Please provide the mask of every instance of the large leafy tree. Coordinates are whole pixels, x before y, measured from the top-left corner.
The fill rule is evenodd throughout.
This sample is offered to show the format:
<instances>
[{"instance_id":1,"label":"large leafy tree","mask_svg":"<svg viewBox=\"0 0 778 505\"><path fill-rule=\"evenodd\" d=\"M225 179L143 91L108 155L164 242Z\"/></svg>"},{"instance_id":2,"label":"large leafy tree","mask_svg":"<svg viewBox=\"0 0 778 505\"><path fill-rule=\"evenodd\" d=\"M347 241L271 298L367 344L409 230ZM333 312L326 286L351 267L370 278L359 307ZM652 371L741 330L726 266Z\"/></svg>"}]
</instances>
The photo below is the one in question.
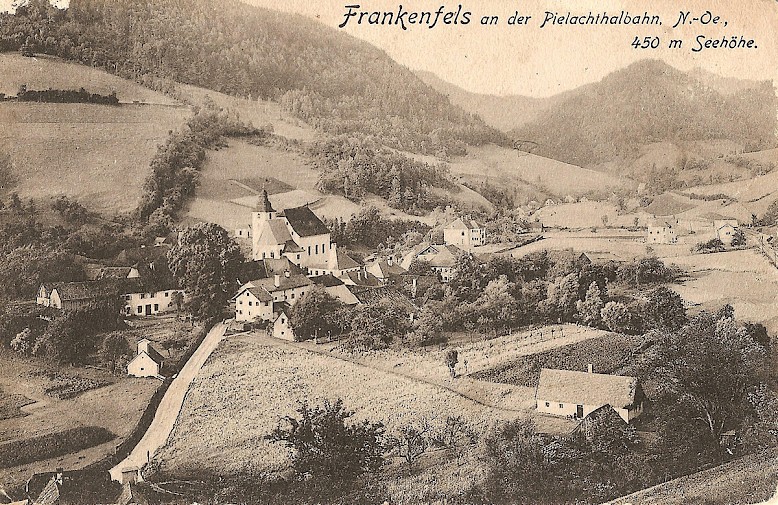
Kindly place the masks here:
<instances>
[{"instance_id":1,"label":"large leafy tree","mask_svg":"<svg viewBox=\"0 0 778 505\"><path fill-rule=\"evenodd\" d=\"M384 426L380 423L372 423L366 420L357 423L349 421L354 413L345 409L341 399L334 402L327 401L321 406L311 407L306 403L299 407L296 418L291 416L284 417L275 430L266 437L271 442L280 443L293 451L292 465L298 477L302 479L310 479L321 485L344 489L353 485L358 477L364 474L377 472L384 465Z\"/></svg>"},{"instance_id":2,"label":"large leafy tree","mask_svg":"<svg viewBox=\"0 0 778 505\"><path fill-rule=\"evenodd\" d=\"M190 313L199 318L207 318L219 315L234 292L237 276L240 266L245 260L238 245L225 229L213 223L199 223L185 229L181 234L178 242L168 253L168 265L175 278L188 294L187 306Z\"/></svg>"},{"instance_id":3,"label":"large leafy tree","mask_svg":"<svg viewBox=\"0 0 778 505\"><path fill-rule=\"evenodd\" d=\"M647 301L644 308L644 317L648 326L655 329L674 331L682 327L687 319L683 301L678 294L666 287L660 286L649 293Z\"/></svg>"},{"instance_id":4,"label":"large leafy tree","mask_svg":"<svg viewBox=\"0 0 778 505\"><path fill-rule=\"evenodd\" d=\"M0 258L0 276L3 280L0 284L0 294L13 298L32 298L42 282L63 282L84 280L84 271L76 262L72 254L43 247L25 246L14 250Z\"/></svg>"},{"instance_id":5,"label":"large leafy tree","mask_svg":"<svg viewBox=\"0 0 778 505\"><path fill-rule=\"evenodd\" d=\"M720 318L713 314L703 313L693 319L680 330L669 334L660 343L656 357L655 377L666 400L676 404L675 415L685 418L690 431L696 431L703 434L696 452L703 450L720 458L721 454L719 443L722 433L731 429L741 429L746 419L755 412L752 395L764 384L767 371L767 351L748 334L747 330L729 318Z\"/></svg>"},{"instance_id":6,"label":"large leafy tree","mask_svg":"<svg viewBox=\"0 0 778 505\"><path fill-rule=\"evenodd\" d=\"M344 324L339 317L343 304L319 286L315 286L310 290L293 306L290 321L295 333L295 338L299 340L305 340L315 337L338 334L342 331Z\"/></svg>"}]
</instances>

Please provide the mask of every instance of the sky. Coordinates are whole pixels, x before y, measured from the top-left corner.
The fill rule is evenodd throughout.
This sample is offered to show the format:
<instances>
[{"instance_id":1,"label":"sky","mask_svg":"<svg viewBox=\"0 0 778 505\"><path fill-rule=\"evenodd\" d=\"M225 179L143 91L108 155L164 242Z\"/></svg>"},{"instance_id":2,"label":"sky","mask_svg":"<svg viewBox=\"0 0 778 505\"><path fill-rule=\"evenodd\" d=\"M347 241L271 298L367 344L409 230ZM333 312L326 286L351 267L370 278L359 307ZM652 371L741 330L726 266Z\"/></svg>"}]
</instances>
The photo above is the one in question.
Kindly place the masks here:
<instances>
[{"instance_id":1,"label":"sky","mask_svg":"<svg viewBox=\"0 0 778 505\"><path fill-rule=\"evenodd\" d=\"M699 67L722 76L763 80L772 78L778 84L778 0L566 0L314 0L242 0L246 3L303 15L368 42L382 49L396 61L412 69L431 71L443 79L472 92L500 95L548 96L599 80L609 73L645 58L661 59L682 70ZM396 12L401 4L404 11L435 11L443 5L447 11L456 11L459 6L472 13L469 25L438 25L432 29L422 25L409 25L405 31L398 26L356 24L353 17L343 29L337 27L344 21L345 5L361 5L360 11ZM547 13L585 15L591 12L618 16L623 10L633 16L647 12L661 16L662 26L591 26L553 25L539 28ZM713 39L735 36L754 39L757 49L732 49L712 48L692 52L698 34ZM682 10L691 12L689 18L700 17L707 11L720 18L717 24L688 24L672 29ZM658 49L634 49L631 45L635 38L659 37ZM517 10L521 16L532 16L525 25L510 25L506 22ZM498 25L481 26L480 17L497 15ZM668 48L671 39L682 39L684 46L678 50ZM6 10L13 0L0 0L0 10ZM55 0L61 6L67 6L67 0Z\"/></svg>"},{"instance_id":2,"label":"sky","mask_svg":"<svg viewBox=\"0 0 778 505\"><path fill-rule=\"evenodd\" d=\"M249 4L306 15L334 28L367 41L383 49L394 59L412 69L431 71L443 79L472 92L501 95L549 96L594 81L639 59L659 58L682 70L699 67L725 77L778 80L778 0L652 0L488 0L484 1L442 0L389 1L385 0L283 0L243 0ZM459 4L474 14L469 25L409 26L405 32L399 26L357 25L351 17L344 29L336 28L344 21L345 5L361 4L360 11L396 11L401 3L405 11L435 11L442 5L455 12ZM631 15L648 13L660 15L662 26L548 26L539 28L546 12L582 14L607 12L611 15L619 15L623 9ZM755 40L757 49L708 49L698 52L691 52L698 34L713 38L736 35ZM682 10L692 12L688 19L701 16L707 10L720 18L718 24L689 24L672 29ZM659 49L635 49L630 45L636 37L660 37ZM517 10L520 15L532 15L528 25L508 25L507 21ZM499 19L497 26L481 26L479 20L484 15L497 15ZM685 45L680 49L666 48L671 39L683 39Z\"/></svg>"}]
</instances>

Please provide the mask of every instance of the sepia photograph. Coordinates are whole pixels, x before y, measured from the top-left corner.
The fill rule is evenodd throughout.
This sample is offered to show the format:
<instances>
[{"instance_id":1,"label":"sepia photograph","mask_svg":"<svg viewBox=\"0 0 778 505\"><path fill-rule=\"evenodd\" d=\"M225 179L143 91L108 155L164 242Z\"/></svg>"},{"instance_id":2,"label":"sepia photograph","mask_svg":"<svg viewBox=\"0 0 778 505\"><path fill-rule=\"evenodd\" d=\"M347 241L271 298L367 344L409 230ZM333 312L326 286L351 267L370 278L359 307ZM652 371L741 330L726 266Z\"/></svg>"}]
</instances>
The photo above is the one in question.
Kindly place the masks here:
<instances>
[{"instance_id":1,"label":"sepia photograph","mask_svg":"<svg viewBox=\"0 0 778 505\"><path fill-rule=\"evenodd\" d=\"M673 0L0 0L0 505L405 505L731 505L778 505L778 0Z\"/></svg>"}]
</instances>

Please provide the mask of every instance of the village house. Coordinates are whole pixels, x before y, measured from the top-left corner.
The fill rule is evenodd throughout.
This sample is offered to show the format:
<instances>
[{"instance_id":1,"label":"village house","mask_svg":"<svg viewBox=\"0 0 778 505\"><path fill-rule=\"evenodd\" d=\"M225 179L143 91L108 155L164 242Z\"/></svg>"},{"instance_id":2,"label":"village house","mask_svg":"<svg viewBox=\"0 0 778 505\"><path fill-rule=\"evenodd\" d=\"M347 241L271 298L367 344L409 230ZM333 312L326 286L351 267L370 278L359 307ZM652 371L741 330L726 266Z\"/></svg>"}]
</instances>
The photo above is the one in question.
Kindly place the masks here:
<instances>
[{"instance_id":1,"label":"village house","mask_svg":"<svg viewBox=\"0 0 778 505\"><path fill-rule=\"evenodd\" d=\"M738 221L734 219L724 219L720 220L714 220L713 225L716 236L725 246L731 246L736 233L738 229Z\"/></svg>"},{"instance_id":2,"label":"village house","mask_svg":"<svg viewBox=\"0 0 778 505\"><path fill-rule=\"evenodd\" d=\"M627 424L641 414L645 397L638 381L635 377L593 373L591 364L587 372L550 369L542 369L536 391L536 405L538 412L577 419L582 419L603 406L610 405Z\"/></svg>"},{"instance_id":3,"label":"village house","mask_svg":"<svg viewBox=\"0 0 778 505\"><path fill-rule=\"evenodd\" d=\"M161 377L160 373L164 363L164 357L153 347L148 339L141 339L137 345L137 355L127 364L128 375L141 378L152 377Z\"/></svg>"},{"instance_id":4,"label":"village house","mask_svg":"<svg viewBox=\"0 0 778 505\"><path fill-rule=\"evenodd\" d=\"M294 341L294 333L290 323L290 318L291 312L289 303L281 302L283 303L276 304L270 326L268 325L267 330L268 334L273 337L279 339L291 341Z\"/></svg>"},{"instance_id":5,"label":"village house","mask_svg":"<svg viewBox=\"0 0 778 505\"><path fill-rule=\"evenodd\" d=\"M426 262L439 276L442 282L446 283L452 279L457 260L462 255L467 253L458 247L453 245L431 245L427 244L420 247L408 254L403 259L402 267L407 270L413 262L417 260Z\"/></svg>"},{"instance_id":6,"label":"village house","mask_svg":"<svg viewBox=\"0 0 778 505\"><path fill-rule=\"evenodd\" d=\"M371 263L366 267L366 271L376 277L381 283L385 284L407 273L407 270L397 263L393 257L389 257L384 259L377 259Z\"/></svg>"},{"instance_id":7,"label":"village house","mask_svg":"<svg viewBox=\"0 0 778 505\"><path fill-rule=\"evenodd\" d=\"M444 228L444 244L457 246L466 250L476 247L484 245L486 240L486 227L475 220L459 218Z\"/></svg>"},{"instance_id":8,"label":"village house","mask_svg":"<svg viewBox=\"0 0 778 505\"><path fill-rule=\"evenodd\" d=\"M271 321L275 318L274 314L275 310L274 303L287 302L291 307L307 292L314 283L307 276L300 274L292 274L288 271L283 274L276 274L271 277L253 280L248 282L241 287L233 298L235 305L236 321L251 321L258 320Z\"/></svg>"},{"instance_id":9,"label":"village house","mask_svg":"<svg viewBox=\"0 0 778 505\"><path fill-rule=\"evenodd\" d=\"M656 244L673 244L677 242L676 225L678 223L672 223L668 221L657 221L648 225L646 240L647 243Z\"/></svg>"}]
</instances>

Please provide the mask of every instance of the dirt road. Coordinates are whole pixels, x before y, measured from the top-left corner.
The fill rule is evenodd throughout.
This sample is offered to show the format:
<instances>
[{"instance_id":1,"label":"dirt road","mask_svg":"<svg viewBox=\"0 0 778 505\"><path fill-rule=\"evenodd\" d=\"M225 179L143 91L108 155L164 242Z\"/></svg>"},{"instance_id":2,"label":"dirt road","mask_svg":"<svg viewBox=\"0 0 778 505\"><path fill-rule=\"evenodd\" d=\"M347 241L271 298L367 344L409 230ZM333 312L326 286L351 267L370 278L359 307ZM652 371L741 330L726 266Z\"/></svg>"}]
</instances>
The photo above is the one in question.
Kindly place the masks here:
<instances>
[{"instance_id":1,"label":"dirt road","mask_svg":"<svg viewBox=\"0 0 778 505\"><path fill-rule=\"evenodd\" d=\"M152 423L140 441L132 451L128 457L110 470L111 478L121 483L123 469L134 468L141 468L161 446L165 444L174 427L190 385L207 359L225 337L226 324L220 323L212 328L201 344L174 379L161 402Z\"/></svg>"}]
</instances>

